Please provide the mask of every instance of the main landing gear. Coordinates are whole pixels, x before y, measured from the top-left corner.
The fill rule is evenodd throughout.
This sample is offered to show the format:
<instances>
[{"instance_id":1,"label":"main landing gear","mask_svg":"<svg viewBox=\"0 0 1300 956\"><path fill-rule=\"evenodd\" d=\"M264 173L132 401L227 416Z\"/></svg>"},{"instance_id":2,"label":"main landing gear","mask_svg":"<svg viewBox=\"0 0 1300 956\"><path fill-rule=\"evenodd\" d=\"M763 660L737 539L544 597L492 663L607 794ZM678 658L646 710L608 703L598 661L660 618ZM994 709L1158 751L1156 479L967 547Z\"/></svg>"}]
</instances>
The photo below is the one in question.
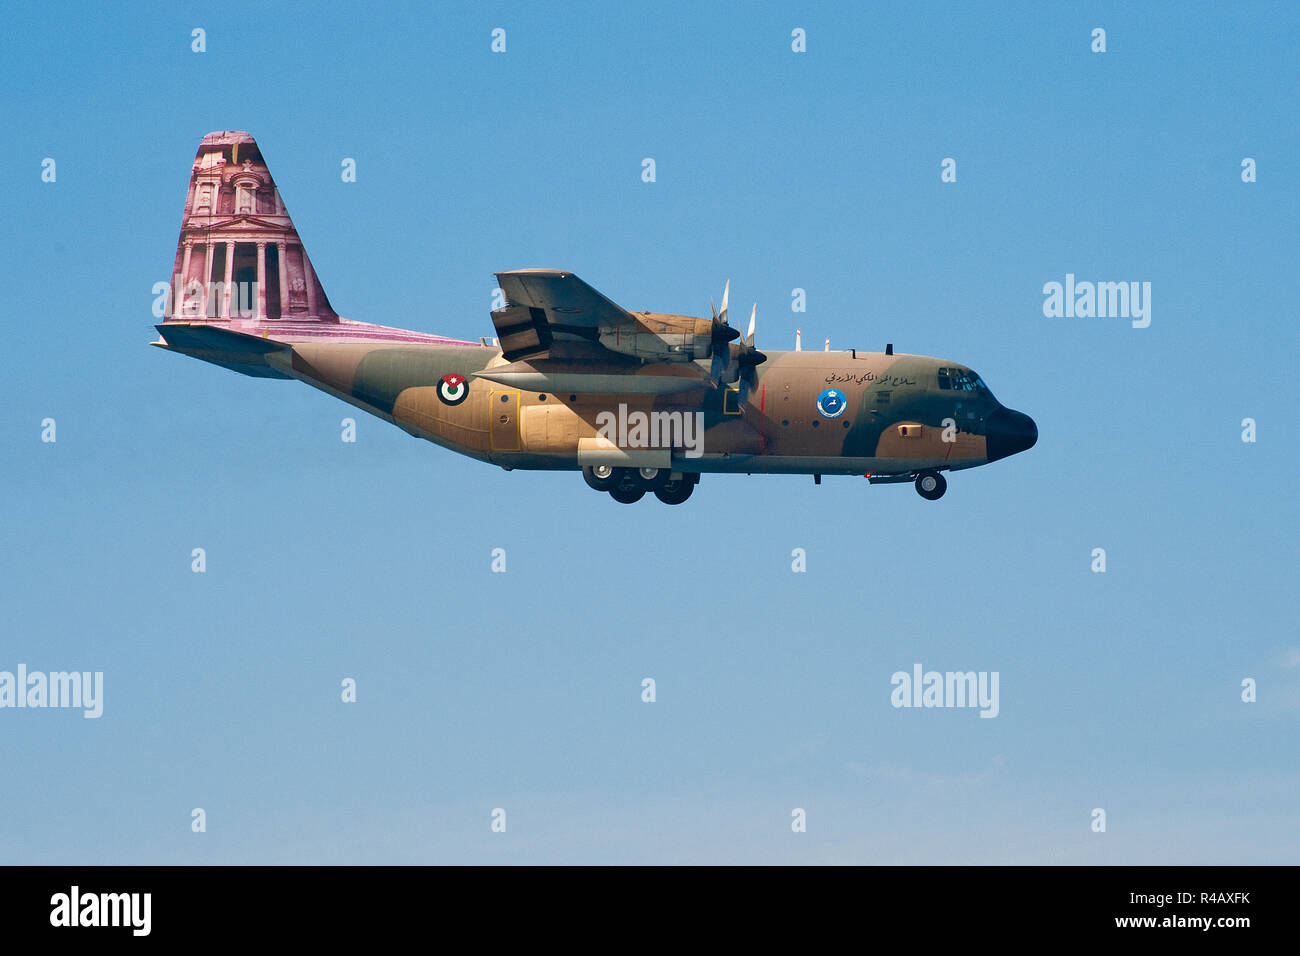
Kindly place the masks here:
<instances>
[{"instance_id":1,"label":"main landing gear","mask_svg":"<svg viewBox=\"0 0 1300 956\"><path fill-rule=\"evenodd\" d=\"M587 484L596 491L607 492L618 502L628 504L637 502L648 492L652 492L662 502L675 505L685 502L691 495L700 478L696 473L674 473L664 468L627 468L605 465L583 466L583 477Z\"/></svg>"},{"instance_id":2,"label":"main landing gear","mask_svg":"<svg viewBox=\"0 0 1300 956\"><path fill-rule=\"evenodd\" d=\"M931 501L937 500L943 496L946 490L946 480L938 471L927 470L919 473L916 478L915 485L917 492L924 498Z\"/></svg>"}]
</instances>

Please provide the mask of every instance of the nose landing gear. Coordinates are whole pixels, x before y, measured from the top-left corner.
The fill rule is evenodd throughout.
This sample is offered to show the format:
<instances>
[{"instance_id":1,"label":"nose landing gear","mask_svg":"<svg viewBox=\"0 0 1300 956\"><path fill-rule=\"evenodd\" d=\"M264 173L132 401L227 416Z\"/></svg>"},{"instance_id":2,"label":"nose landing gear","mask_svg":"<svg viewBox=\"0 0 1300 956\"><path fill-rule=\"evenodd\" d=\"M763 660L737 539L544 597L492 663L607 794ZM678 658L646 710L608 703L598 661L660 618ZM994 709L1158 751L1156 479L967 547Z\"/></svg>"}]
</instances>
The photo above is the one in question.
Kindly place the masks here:
<instances>
[{"instance_id":1,"label":"nose landing gear","mask_svg":"<svg viewBox=\"0 0 1300 956\"><path fill-rule=\"evenodd\" d=\"M928 500L937 500L943 496L946 490L946 480L938 471L927 470L918 473L915 483L916 490L922 497Z\"/></svg>"}]
</instances>

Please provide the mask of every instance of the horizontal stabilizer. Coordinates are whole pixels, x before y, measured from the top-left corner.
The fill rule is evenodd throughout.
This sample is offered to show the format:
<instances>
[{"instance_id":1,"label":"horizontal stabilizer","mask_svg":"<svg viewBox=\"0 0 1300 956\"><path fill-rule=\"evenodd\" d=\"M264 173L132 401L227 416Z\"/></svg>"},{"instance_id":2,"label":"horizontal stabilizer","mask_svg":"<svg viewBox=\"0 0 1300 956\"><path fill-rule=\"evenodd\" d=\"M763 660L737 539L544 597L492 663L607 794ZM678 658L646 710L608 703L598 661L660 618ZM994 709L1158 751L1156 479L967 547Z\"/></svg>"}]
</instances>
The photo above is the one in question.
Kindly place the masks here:
<instances>
[{"instance_id":1,"label":"horizontal stabilizer","mask_svg":"<svg viewBox=\"0 0 1300 956\"><path fill-rule=\"evenodd\" d=\"M291 345L260 336L252 335L205 323L170 323L156 326L162 338L152 345L171 351L191 356L250 376L286 379L293 378L267 362L268 356L275 354L282 355L287 360L292 351Z\"/></svg>"}]
</instances>

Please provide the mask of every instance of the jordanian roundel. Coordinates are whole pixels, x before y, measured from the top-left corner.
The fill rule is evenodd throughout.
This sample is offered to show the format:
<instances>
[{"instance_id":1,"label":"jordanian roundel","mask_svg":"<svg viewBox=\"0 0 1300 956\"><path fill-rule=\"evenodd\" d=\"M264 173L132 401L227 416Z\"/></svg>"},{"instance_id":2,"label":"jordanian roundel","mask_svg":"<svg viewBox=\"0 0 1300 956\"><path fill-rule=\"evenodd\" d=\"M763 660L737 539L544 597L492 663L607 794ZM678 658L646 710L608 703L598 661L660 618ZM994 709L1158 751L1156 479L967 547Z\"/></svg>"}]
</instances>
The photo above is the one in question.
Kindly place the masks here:
<instances>
[{"instance_id":1,"label":"jordanian roundel","mask_svg":"<svg viewBox=\"0 0 1300 956\"><path fill-rule=\"evenodd\" d=\"M459 405L467 398L469 386L465 377L457 373L449 373L441 378L438 385L438 393L441 400L448 405Z\"/></svg>"}]
</instances>

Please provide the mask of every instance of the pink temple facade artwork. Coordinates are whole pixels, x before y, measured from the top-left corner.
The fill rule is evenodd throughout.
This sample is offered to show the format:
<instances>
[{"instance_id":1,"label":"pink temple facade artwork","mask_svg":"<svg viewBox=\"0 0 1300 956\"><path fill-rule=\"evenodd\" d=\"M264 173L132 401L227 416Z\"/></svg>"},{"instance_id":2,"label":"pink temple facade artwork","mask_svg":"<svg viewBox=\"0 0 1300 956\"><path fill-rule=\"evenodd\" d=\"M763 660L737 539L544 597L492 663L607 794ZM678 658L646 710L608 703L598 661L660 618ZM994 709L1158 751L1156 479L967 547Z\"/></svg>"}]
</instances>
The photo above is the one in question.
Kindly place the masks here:
<instances>
[{"instance_id":1,"label":"pink temple facade artwork","mask_svg":"<svg viewBox=\"0 0 1300 956\"><path fill-rule=\"evenodd\" d=\"M254 137L240 130L208 133L201 142L193 165L163 324L198 323L252 333L279 340L342 339L471 344L446 337L340 318L328 300Z\"/></svg>"},{"instance_id":2,"label":"pink temple facade artwork","mask_svg":"<svg viewBox=\"0 0 1300 956\"><path fill-rule=\"evenodd\" d=\"M254 139L243 132L224 132L205 135L194 163L174 269L173 301L180 304L169 318L281 319L338 322Z\"/></svg>"}]
</instances>

